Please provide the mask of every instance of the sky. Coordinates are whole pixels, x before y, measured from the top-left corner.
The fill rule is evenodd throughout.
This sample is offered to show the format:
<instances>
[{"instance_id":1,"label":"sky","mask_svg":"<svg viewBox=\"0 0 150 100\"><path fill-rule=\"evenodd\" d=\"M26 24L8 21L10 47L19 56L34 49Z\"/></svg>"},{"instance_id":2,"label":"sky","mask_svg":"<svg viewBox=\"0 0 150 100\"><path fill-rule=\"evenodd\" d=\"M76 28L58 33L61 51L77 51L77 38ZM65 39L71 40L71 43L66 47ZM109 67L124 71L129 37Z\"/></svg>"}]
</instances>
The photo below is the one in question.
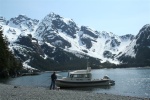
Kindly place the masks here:
<instances>
[{"instance_id":1,"label":"sky","mask_svg":"<svg viewBox=\"0 0 150 100\"><path fill-rule=\"evenodd\" d=\"M47 15L52 12L58 14L63 17L73 19L76 24L80 26L82 25L84 26L88 26L93 29L101 32L104 31L111 32L117 35L122 36L120 35L130 34L137 35L140 29L146 24L150 24L150 0L0 0L0 16L4 17L8 20L21 14L25 15L33 19L36 19L41 20Z\"/></svg>"}]
</instances>

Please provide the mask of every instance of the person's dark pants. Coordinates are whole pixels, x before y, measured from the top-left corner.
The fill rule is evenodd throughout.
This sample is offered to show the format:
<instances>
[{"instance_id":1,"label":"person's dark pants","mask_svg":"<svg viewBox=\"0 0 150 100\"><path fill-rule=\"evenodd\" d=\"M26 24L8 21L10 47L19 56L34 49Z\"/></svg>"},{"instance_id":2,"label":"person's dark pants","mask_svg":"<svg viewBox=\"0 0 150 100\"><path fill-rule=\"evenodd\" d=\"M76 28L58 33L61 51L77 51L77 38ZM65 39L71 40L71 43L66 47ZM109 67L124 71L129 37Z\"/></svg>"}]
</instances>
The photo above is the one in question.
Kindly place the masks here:
<instances>
[{"instance_id":1,"label":"person's dark pants","mask_svg":"<svg viewBox=\"0 0 150 100\"><path fill-rule=\"evenodd\" d=\"M54 91L55 87L55 81L51 81L50 89L54 88L53 89Z\"/></svg>"}]
</instances>

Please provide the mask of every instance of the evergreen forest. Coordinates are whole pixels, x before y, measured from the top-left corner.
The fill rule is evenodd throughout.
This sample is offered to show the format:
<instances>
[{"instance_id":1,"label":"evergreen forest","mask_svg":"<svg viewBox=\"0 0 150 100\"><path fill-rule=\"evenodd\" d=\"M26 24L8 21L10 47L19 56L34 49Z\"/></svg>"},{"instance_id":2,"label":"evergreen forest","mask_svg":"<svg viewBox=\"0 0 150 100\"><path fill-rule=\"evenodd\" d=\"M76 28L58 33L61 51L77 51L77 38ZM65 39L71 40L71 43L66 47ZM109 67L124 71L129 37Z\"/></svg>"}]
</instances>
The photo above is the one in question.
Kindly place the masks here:
<instances>
[{"instance_id":1,"label":"evergreen forest","mask_svg":"<svg viewBox=\"0 0 150 100\"><path fill-rule=\"evenodd\" d=\"M2 78L15 77L18 73L20 69L21 71L22 67L22 63L17 59L15 57L11 51L9 50L8 46L9 42L7 41L7 37L4 37L2 33L4 32L1 30L0 31L0 78Z\"/></svg>"}]
</instances>

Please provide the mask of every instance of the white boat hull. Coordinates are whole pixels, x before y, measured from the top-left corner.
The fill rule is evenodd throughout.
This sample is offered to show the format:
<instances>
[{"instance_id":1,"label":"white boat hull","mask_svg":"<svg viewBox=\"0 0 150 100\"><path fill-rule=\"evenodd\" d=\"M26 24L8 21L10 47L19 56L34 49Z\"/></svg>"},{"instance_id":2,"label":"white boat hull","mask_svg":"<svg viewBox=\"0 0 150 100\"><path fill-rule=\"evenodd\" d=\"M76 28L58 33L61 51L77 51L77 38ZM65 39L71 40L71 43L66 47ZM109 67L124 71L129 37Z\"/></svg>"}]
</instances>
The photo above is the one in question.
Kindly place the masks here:
<instances>
[{"instance_id":1,"label":"white boat hull","mask_svg":"<svg viewBox=\"0 0 150 100\"><path fill-rule=\"evenodd\" d=\"M110 80L98 80L84 81L77 81L79 82L74 81L70 81L58 79L57 81L56 79L56 85L61 88L65 88L74 87L85 87L98 86L106 86L111 85L110 82Z\"/></svg>"}]
</instances>

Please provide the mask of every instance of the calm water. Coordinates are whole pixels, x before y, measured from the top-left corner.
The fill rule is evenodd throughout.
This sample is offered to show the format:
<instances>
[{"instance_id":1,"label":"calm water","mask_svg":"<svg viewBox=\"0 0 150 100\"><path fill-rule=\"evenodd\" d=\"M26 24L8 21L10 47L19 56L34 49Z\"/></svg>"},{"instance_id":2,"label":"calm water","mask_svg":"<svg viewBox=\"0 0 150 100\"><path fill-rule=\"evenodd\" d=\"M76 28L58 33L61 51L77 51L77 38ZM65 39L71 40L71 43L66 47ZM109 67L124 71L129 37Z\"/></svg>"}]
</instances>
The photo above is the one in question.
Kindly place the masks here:
<instances>
[{"instance_id":1,"label":"calm water","mask_svg":"<svg viewBox=\"0 0 150 100\"><path fill-rule=\"evenodd\" d=\"M93 75L93 79L101 78L105 75L108 75L111 79L115 80L116 84L114 86L108 87L95 87L81 88L77 88L71 89L69 90L81 91L85 91L97 93L104 93L121 95L128 96L145 97L146 97L150 98L150 68L124 68L120 69L119 68L115 69L106 69L92 70ZM49 72L45 73L40 74L42 75L32 76L26 76L15 78L14 78L7 80L0 81L7 84L9 84L22 86L32 86L37 87L41 86L42 87L49 88L50 82L50 77L51 73ZM67 76L67 72L56 72L64 77Z\"/></svg>"}]
</instances>

